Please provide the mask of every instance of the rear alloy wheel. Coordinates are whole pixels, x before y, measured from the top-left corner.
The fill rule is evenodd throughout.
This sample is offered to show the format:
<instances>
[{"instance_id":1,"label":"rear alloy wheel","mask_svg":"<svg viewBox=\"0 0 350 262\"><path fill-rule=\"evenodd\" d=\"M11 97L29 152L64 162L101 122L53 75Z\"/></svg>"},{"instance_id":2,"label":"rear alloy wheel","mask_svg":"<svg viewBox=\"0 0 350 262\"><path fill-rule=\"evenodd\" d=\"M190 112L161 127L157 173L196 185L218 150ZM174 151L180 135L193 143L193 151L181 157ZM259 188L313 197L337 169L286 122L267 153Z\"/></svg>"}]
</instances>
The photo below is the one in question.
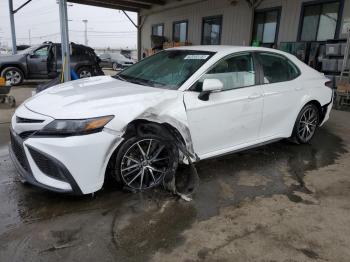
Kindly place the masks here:
<instances>
[{"instance_id":1,"label":"rear alloy wheel","mask_svg":"<svg viewBox=\"0 0 350 262\"><path fill-rule=\"evenodd\" d=\"M92 75L91 69L87 67L85 67L78 69L78 72L77 72L80 79L85 78L91 77Z\"/></svg>"},{"instance_id":2,"label":"rear alloy wheel","mask_svg":"<svg viewBox=\"0 0 350 262\"><path fill-rule=\"evenodd\" d=\"M313 104L307 104L301 111L298 116L297 120L295 124L293 138L299 143L305 144L306 143L310 142L314 135L319 123L319 111L317 107Z\"/></svg>"},{"instance_id":3,"label":"rear alloy wheel","mask_svg":"<svg viewBox=\"0 0 350 262\"><path fill-rule=\"evenodd\" d=\"M173 170L175 170L177 166L178 158L177 152L174 147L167 143L157 136L149 136L145 137L136 137L128 139L121 147L117 155L116 168L115 172L123 183L128 187L137 190L143 190L155 187L163 181L164 176Z\"/></svg>"},{"instance_id":4,"label":"rear alloy wheel","mask_svg":"<svg viewBox=\"0 0 350 262\"><path fill-rule=\"evenodd\" d=\"M19 85L23 82L23 74L21 70L15 67L10 67L6 68L2 71L1 76L5 78L5 80L10 82L10 84L14 86Z\"/></svg>"}]
</instances>

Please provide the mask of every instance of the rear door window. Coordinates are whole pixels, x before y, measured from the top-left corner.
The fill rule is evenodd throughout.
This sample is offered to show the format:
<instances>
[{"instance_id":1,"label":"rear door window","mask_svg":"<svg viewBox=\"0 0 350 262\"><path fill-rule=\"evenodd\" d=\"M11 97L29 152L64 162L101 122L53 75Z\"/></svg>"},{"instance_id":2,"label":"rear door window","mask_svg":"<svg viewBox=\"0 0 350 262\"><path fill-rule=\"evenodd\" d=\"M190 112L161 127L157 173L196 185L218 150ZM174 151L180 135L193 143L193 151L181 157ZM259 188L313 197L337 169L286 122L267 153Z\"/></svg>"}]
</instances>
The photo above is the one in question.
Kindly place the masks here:
<instances>
[{"instance_id":1,"label":"rear door window","mask_svg":"<svg viewBox=\"0 0 350 262\"><path fill-rule=\"evenodd\" d=\"M281 82L293 80L299 76L299 70L290 60L283 56L277 54L269 53L259 53L258 58L263 70L264 76L264 84L268 84Z\"/></svg>"}]
</instances>

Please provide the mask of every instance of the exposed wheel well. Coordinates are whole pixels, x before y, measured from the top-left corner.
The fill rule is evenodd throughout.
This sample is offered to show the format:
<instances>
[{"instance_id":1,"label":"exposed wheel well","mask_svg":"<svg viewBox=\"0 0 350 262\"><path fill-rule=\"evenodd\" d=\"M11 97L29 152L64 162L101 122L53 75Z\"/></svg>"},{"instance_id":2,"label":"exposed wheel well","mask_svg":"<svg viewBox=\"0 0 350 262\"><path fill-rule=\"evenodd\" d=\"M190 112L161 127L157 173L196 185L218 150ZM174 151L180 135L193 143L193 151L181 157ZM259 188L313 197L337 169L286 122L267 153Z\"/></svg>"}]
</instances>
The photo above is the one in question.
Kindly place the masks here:
<instances>
[{"instance_id":1,"label":"exposed wheel well","mask_svg":"<svg viewBox=\"0 0 350 262\"><path fill-rule=\"evenodd\" d=\"M316 100L312 100L310 101L305 105L311 104L315 105L317 108L319 112L319 119L320 119L319 123L323 123L322 122L326 114L327 108L328 105L323 106Z\"/></svg>"},{"instance_id":2,"label":"exposed wheel well","mask_svg":"<svg viewBox=\"0 0 350 262\"><path fill-rule=\"evenodd\" d=\"M171 125L167 123L159 123L147 120L139 119L133 121L128 124L125 130L123 137L126 140L132 137L142 134L146 134L159 135L165 137L169 137L182 142L186 146L185 140L177 129ZM112 174L115 163L116 155L119 151L120 147L123 143L121 143L114 151L111 156L107 165L105 173L105 180L110 179Z\"/></svg>"},{"instance_id":3,"label":"exposed wheel well","mask_svg":"<svg viewBox=\"0 0 350 262\"><path fill-rule=\"evenodd\" d=\"M124 138L128 138L136 135L141 133L152 134L156 135L161 133L162 131L161 135L166 136L173 135L171 136L176 136L176 138L180 138L185 145L185 141L180 133L176 128L171 125L167 123L159 123L147 120L143 120L141 119L139 120L135 120L131 122L127 125L127 128L125 129ZM166 132L169 134L164 134L164 132Z\"/></svg>"},{"instance_id":4,"label":"exposed wheel well","mask_svg":"<svg viewBox=\"0 0 350 262\"><path fill-rule=\"evenodd\" d=\"M6 64L2 66L1 66L0 70L0 74L2 74L3 70L7 68L14 67L21 71L21 72L24 78L25 76L26 78L26 73L20 65L14 64Z\"/></svg>"},{"instance_id":5,"label":"exposed wheel well","mask_svg":"<svg viewBox=\"0 0 350 262\"><path fill-rule=\"evenodd\" d=\"M84 68L88 68L88 69L92 70L92 69L91 65L78 65L80 66L76 67L75 71L77 72L82 69Z\"/></svg>"}]
</instances>

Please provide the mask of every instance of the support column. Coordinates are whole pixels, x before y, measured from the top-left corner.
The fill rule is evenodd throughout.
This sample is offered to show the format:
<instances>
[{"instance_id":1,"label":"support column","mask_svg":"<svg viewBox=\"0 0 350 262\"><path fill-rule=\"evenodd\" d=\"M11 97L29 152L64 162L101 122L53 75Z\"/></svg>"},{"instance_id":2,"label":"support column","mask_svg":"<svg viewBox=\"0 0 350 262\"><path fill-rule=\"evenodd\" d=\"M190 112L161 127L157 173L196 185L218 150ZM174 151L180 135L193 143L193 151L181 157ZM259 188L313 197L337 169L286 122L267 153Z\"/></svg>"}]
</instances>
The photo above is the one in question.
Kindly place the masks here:
<instances>
[{"instance_id":1,"label":"support column","mask_svg":"<svg viewBox=\"0 0 350 262\"><path fill-rule=\"evenodd\" d=\"M89 20L85 19L81 21L84 23L84 38L85 38L84 40L85 46L88 46L88 37L87 32L88 28L87 30L88 21Z\"/></svg>"},{"instance_id":2,"label":"support column","mask_svg":"<svg viewBox=\"0 0 350 262\"><path fill-rule=\"evenodd\" d=\"M138 60L139 62L142 58L142 33L141 16L139 12L137 14L137 48Z\"/></svg>"},{"instance_id":3,"label":"support column","mask_svg":"<svg viewBox=\"0 0 350 262\"><path fill-rule=\"evenodd\" d=\"M63 75L63 81L66 82L71 80L70 75L70 45L69 40L68 21L67 8L67 4L66 0L59 0L59 11L60 23L61 37L62 59L62 68L64 72Z\"/></svg>"},{"instance_id":4,"label":"support column","mask_svg":"<svg viewBox=\"0 0 350 262\"><path fill-rule=\"evenodd\" d=\"M9 7L9 11L10 23L11 29L12 47L12 53L15 54L17 53L16 38L15 28L14 15L13 4L13 0L8 0Z\"/></svg>"}]
</instances>

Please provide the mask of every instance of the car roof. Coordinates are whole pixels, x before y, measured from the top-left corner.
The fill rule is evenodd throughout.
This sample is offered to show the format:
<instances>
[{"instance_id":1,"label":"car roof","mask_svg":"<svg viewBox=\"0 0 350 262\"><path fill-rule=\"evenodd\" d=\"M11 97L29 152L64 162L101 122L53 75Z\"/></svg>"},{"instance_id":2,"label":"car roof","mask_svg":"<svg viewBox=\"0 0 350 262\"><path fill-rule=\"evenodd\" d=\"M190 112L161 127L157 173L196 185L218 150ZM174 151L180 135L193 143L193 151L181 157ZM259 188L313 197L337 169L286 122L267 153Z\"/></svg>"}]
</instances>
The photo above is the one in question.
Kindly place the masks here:
<instances>
[{"instance_id":1,"label":"car roof","mask_svg":"<svg viewBox=\"0 0 350 262\"><path fill-rule=\"evenodd\" d=\"M197 46L186 46L178 47L167 49L168 50L185 50L202 51L220 53L224 54L231 53L247 51L259 51L272 52L290 56L290 54L276 49L270 48L258 47L244 46L240 46L220 45L199 45Z\"/></svg>"}]
</instances>

